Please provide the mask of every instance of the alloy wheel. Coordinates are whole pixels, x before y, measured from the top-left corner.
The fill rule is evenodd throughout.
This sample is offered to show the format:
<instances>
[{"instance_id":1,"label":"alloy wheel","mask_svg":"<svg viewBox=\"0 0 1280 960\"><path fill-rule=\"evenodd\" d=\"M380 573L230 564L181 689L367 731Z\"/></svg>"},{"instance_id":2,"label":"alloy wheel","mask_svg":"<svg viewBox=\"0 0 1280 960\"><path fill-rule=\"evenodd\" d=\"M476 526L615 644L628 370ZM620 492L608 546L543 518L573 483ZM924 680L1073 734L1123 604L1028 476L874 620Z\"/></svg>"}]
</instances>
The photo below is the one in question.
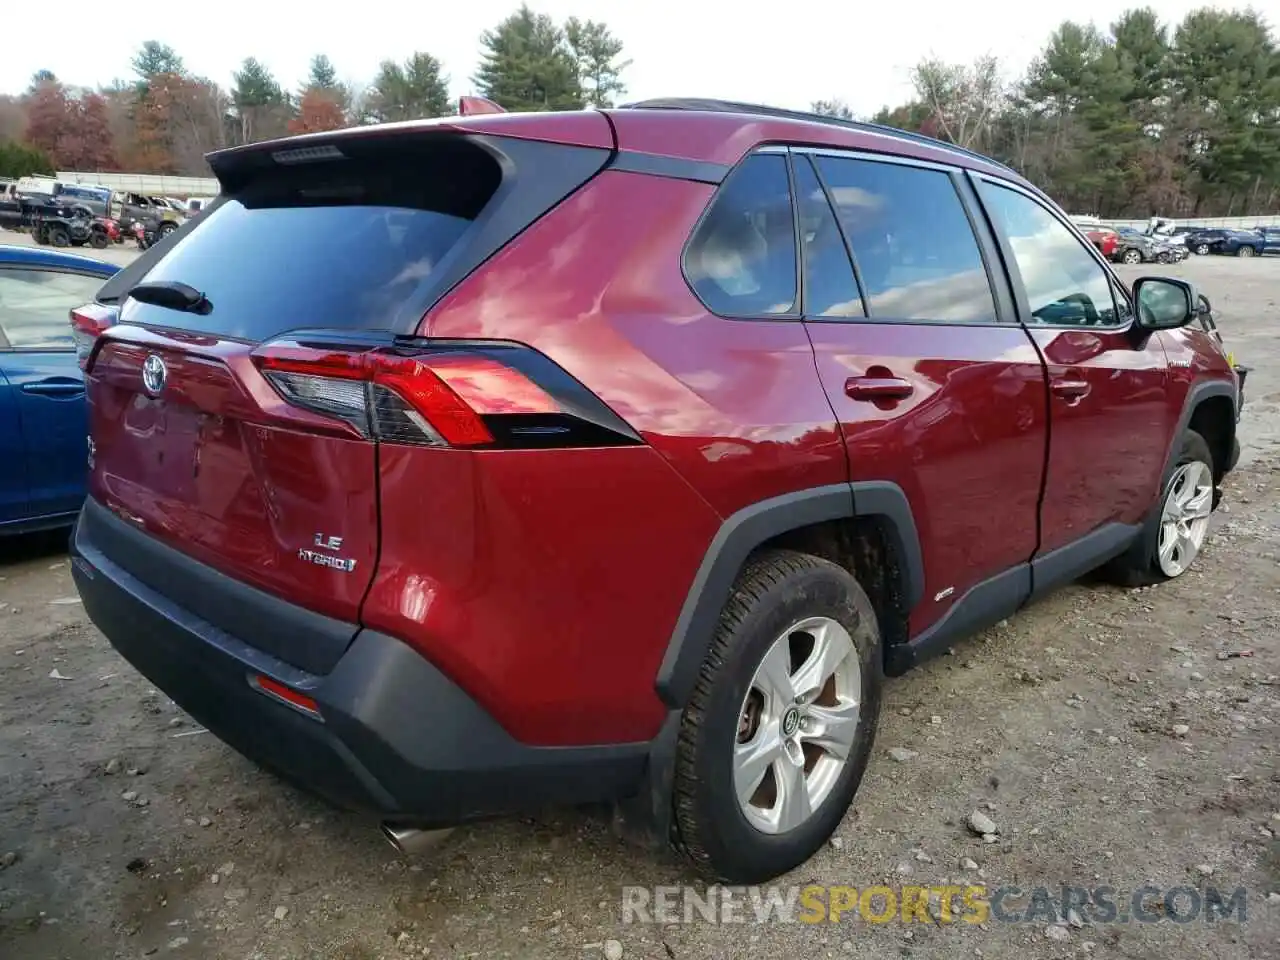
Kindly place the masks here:
<instances>
[{"instance_id":1,"label":"alloy wheel","mask_svg":"<svg viewBox=\"0 0 1280 960\"><path fill-rule=\"evenodd\" d=\"M844 626L829 617L813 617L796 623L775 640L757 668L742 706L734 752L734 785L743 814L751 825L765 834L784 834L804 825L831 793L848 763L858 731L862 691L860 656Z\"/></svg>"},{"instance_id":2,"label":"alloy wheel","mask_svg":"<svg viewBox=\"0 0 1280 960\"><path fill-rule=\"evenodd\" d=\"M1214 491L1212 472L1207 464L1200 461L1193 461L1179 466L1169 482L1162 510L1157 557L1159 568L1164 575L1171 578L1179 576L1189 568L1200 551L1207 535Z\"/></svg>"},{"instance_id":3,"label":"alloy wheel","mask_svg":"<svg viewBox=\"0 0 1280 960\"><path fill-rule=\"evenodd\" d=\"M1127 250L1123 256L1123 262L1132 265L1142 263L1142 257L1140 252L1136 250Z\"/></svg>"}]
</instances>

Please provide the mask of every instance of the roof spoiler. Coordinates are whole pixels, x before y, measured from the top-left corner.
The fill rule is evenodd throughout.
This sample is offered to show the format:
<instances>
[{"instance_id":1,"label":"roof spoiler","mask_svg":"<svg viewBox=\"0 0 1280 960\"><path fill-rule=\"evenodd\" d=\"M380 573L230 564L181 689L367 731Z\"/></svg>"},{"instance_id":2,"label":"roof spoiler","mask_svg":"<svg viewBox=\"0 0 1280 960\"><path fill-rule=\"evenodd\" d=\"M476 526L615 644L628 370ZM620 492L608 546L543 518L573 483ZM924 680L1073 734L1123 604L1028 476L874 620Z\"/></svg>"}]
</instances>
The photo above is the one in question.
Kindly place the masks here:
<instances>
[{"instance_id":1,"label":"roof spoiler","mask_svg":"<svg viewBox=\"0 0 1280 960\"><path fill-rule=\"evenodd\" d=\"M466 116L507 113L507 111L494 101L479 96L462 96L459 101L458 112L460 116Z\"/></svg>"}]
</instances>

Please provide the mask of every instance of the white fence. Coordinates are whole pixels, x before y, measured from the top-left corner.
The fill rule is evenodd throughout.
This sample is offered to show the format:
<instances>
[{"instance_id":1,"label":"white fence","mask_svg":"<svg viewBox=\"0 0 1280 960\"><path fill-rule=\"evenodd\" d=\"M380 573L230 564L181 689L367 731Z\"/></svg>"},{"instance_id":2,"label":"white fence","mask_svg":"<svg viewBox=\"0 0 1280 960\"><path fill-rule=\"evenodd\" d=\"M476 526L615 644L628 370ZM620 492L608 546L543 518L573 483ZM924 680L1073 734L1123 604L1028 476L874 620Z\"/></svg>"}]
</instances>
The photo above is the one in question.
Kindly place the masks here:
<instances>
[{"instance_id":1,"label":"white fence","mask_svg":"<svg viewBox=\"0 0 1280 960\"><path fill-rule=\"evenodd\" d=\"M1280 215L1276 216L1266 216L1223 218L1181 218L1175 217L1167 218L1180 227L1214 227L1232 229L1251 229L1263 226L1280 226ZM1145 230L1148 224L1148 219L1135 220L1098 218L1100 222L1113 227L1130 227L1140 230Z\"/></svg>"},{"instance_id":2,"label":"white fence","mask_svg":"<svg viewBox=\"0 0 1280 960\"><path fill-rule=\"evenodd\" d=\"M99 185L117 191L138 193L150 196L198 197L214 197L220 192L217 179L188 177L115 173L97 173L60 171L56 173L56 180L66 183Z\"/></svg>"}]
</instances>

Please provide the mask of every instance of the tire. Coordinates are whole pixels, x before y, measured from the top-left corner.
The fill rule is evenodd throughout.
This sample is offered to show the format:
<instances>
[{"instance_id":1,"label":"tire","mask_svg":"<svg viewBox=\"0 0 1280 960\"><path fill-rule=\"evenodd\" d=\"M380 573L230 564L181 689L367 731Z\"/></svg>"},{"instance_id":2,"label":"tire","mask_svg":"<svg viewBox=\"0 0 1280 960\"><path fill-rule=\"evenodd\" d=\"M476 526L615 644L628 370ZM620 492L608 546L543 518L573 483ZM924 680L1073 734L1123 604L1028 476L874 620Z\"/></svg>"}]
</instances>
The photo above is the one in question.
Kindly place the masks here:
<instances>
[{"instance_id":1,"label":"tire","mask_svg":"<svg viewBox=\"0 0 1280 960\"><path fill-rule=\"evenodd\" d=\"M102 231L93 231L89 239L89 243L92 248L99 250L105 249L109 244L109 239L106 233Z\"/></svg>"},{"instance_id":2,"label":"tire","mask_svg":"<svg viewBox=\"0 0 1280 960\"><path fill-rule=\"evenodd\" d=\"M1242 258L1251 258L1255 256L1256 252L1252 246L1245 245L1240 247L1239 247L1236 253L1237 257Z\"/></svg>"},{"instance_id":3,"label":"tire","mask_svg":"<svg viewBox=\"0 0 1280 960\"><path fill-rule=\"evenodd\" d=\"M1167 252L1161 252L1157 257L1158 262L1162 264L1169 264L1173 257Z\"/></svg>"},{"instance_id":4,"label":"tire","mask_svg":"<svg viewBox=\"0 0 1280 960\"><path fill-rule=\"evenodd\" d=\"M876 730L883 679L883 657L877 619L866 593L846 570L821 558L789 551L769 551L749 561L738 577L681 723L676 754L673 800L677 847L707 876L731 883L763 883L803 863L822 847L842 821L866 769ZM853 711L850 695L858 697L856 715L843 714L843 741L849 745L843 761L817 744L822 715L832 716L840 707ZM792 825L775 820L771 828L762 822L797 810L784 802L777 789L786 773L798 773L807 806L812 790L815 804L806 816L801 808ZM792 679L804 683L822 675L820 650L846 652L815 696L790 697ZM771 761L756 763L756 779L737 762L747 745L769 743L776 742ZM784 666L784 684L768 683L767 662ZM759 784L747 801L740 801L737 780ZM757 802L772 788L772 811ZM776 700L760 691L788 691ZM805 758L806 767L790 762L792 754Z\"/></svg>"},{"instance_id":5,"label":"tire","mask_svg":"<svg viewBox=\"0 0 1280 960\"><path fill-rule=\"evenodd\" d=\"M1196 245L1194 248L1194 253L1201 256L1209 254L1209 245L1201 243Z\"/></svg>"},{"instance_id":6,"label":"tire","mask_svg":"<svg viewBox=\"0 0 1280 960\"><path fill-rule=\"evenodd\" d=\"M1210 515L1217 502L1215 466L1211 450L1203 437L1195 431L1188 430L1183 433L1178 454L1162 480L1160 496L1147 517L1141 533L1131 548L1103 569L1109 580L1123 586L1134 587L1161 583L1183 575L1199 555L1207 537ZM1171 531L1165 521L1167 509L1171 501L1186 500L1188 482L1198 487L1196 519L1187 523L1190 535L1181 546L1181 557L1162 558L1161 545L1167 544ZM1169 563L1167 559L1177 559L1179 563Z\"/></svg>"},{"instance_id":7,"label":"tire","mask_svg":"<svg viewBox=\"0 0 1280 960\"><path fill-rule=\"evenodd\" d=\"M1135 248L1131 248L1124 251L1121 258L1122 262L1129 265L1137 265L1143 263L1143 258L1141 252Z\"/></svg>"},{"instance_id":8,"label":"tire","mask_svg":"<svg viewBox=\"0 0 1280 960\"><path fill-rule=\"evenodd\" d=\"M40 245L47 245L49 241L47 228L43 227L38 227L32 232L36 243Z\"/></svg>"},{"instance_id":9,"label":"tire","mask_svg":"<svg viewBox=\"0 0 1280 960\"><path fill-rule=\"evenodd\" d=\"M162 239L166 237L171 233L177 229L177 225L167 221L160 224L157 230L157 240Z\"/></svg>"},{"instance_id":10,"label":"tire","mask_svg":"<svg viewBox=\"0 0 1280 960\"><path fill-rule=\"evenodd\" d=\"M48 238L53 247L64 248L70 244L70 236L68 232L64 227L58 226L54 226L48 230Z\"/></svg>"}]
</instances>

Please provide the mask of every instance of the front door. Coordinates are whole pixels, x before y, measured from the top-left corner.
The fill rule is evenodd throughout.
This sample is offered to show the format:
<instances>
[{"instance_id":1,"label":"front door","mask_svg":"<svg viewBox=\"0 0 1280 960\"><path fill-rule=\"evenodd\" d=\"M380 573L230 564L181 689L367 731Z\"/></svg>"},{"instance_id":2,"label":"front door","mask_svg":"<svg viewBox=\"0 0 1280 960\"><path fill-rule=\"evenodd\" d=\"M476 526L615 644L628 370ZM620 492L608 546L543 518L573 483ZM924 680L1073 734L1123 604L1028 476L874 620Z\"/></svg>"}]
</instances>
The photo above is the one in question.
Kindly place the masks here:
<instances>
[{"instance_id":1,"label":"front door","mask_svg":"<svg viewBox=\"0 0 1280 960\"><path fill-rule=\"evenodd\" d=\"M1048 368L1050 449L1042 515L1041 556L1094 534L1098 550L1112 547L1129 535L1151 507L1157 493L1175 415L1167 403L1167 360L1159 338L1135 329L1130 298L1092 249L1040 200L1010 185L977 178L979 193L1009 260L1020 315L1045 359Z\"/></svg>"},{"instance_id":2,"label":"front door","mask_svg":"<svg viewBox=\"0 0 1280 960\"><path fill-rule=\"evenodd\" d=\"M69 513L78 510L85 494L87 427L83 378L76 359L69 318L70 309L92 300L103 281L101 277L37 267L0 267L0 327L5 341L0 353L0 371L5 377L22 438L20 458L26 486L26 512L29 518Z\"/></svg>"},{"instance_id":3,"label":"front door","mask_svg":"<svg viewBox=\"0 0 1280 960\"><path fill-rule=\"evenodd\" d=\"M971 226L975 199L959 171L915 162L795 148L792 157L805 260L804 315L823 384L843 430L853 481L892 481L908 496L924 555L924 594L911 615L912 636L936 624L973 588L1001 577L994 604L1009 613L1025 598L1030 582L1028 563L1037 548L1037 514L1047 442L1045 376L1036 348L1016 320L990 237ZM976 605L991 613L991 591Z\"/></svg>"}]
</instances>

